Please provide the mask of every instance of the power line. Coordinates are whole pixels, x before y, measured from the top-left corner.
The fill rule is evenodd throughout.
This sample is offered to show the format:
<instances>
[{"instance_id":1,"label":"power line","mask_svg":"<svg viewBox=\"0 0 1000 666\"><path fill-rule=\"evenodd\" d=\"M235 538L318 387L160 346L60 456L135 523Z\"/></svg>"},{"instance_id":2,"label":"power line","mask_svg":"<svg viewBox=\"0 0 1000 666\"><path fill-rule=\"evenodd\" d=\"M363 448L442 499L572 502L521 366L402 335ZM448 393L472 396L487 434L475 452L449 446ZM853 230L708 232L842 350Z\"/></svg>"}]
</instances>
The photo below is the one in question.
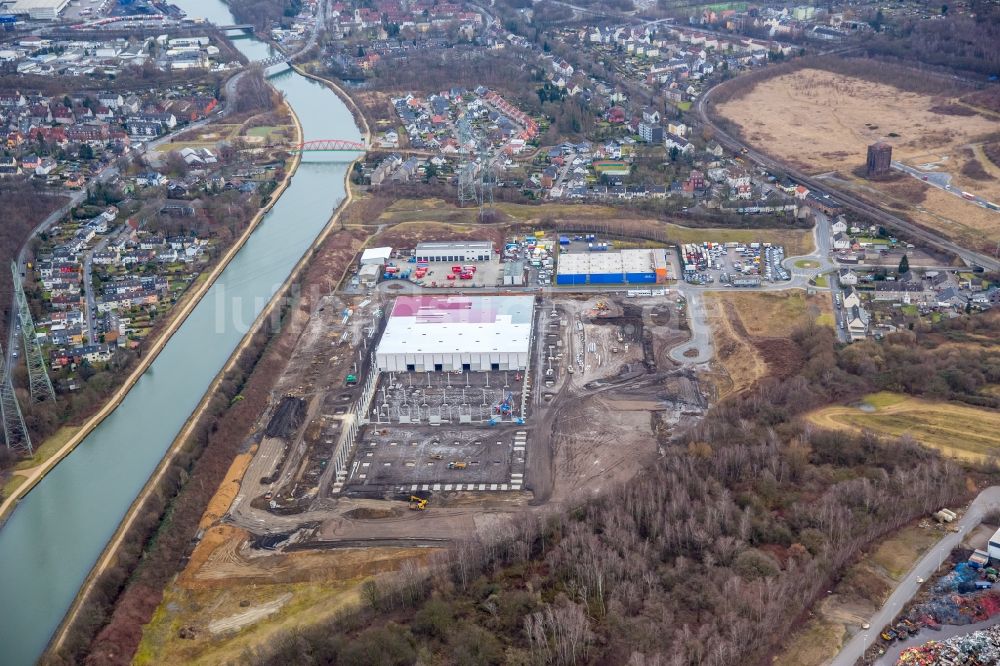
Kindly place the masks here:
<instances>
[{"instance_id":1,"label":"power line","mask_svg":"<svg viewBox=\"0 0 1000 666\"><path fill-rule=\"evenodd\" d=\"M33 451L31 440L18 402L12 384L10 368L6 366L2 345L0 345L0 417L3 423L3 430L6 446L10 449L31 455Z\"/></svg>"},{"instance_id":2,"label":"power line","mask_svg":"<svg viewBox=\"0 0 1000 666\"><path fill-rule=\"evenodd\" d=\"M50 379L48 375L41 346L38 340L16 262L11 262L11 266L18 317L25 348L25 356L29 377L29 385L31 397L34 402L40 402L46 400L55 400L55 393Z\"/></svg>"}]
</instances>

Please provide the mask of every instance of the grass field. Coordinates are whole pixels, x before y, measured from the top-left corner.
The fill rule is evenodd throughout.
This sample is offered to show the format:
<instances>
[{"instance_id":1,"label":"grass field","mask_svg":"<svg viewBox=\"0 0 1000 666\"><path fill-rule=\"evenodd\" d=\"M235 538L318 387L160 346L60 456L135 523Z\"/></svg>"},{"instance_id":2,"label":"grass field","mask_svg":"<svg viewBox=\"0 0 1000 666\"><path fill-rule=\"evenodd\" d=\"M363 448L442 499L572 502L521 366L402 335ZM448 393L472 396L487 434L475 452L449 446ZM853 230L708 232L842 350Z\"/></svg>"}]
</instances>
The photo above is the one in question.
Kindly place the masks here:
<instances>
[{"instance_id":1,"label":"grass field","mask_svg":"<svg viewBox=\"0 0 1000 666\"><path fill-rule=\"evenodd\" d=\"M40 465L58 451L80 428L73 426L63 426L36 448L35 447L32 457L21 461L15 466L15 470L25 470Z\"/></svg>"},{"instance_id":2,"label":"grass field","mask_svg":"<svg viewBox=\"0 0 1000 666\"><path fill-rule=\"evenodd\" d=\"M981 461L996 457L1000 452L1000 413L949 402L934 402L892 393L879 393L865 397L866 411L856 406L834 406L812 412L806 417L814 424L828 429L869 430L891 437L908 435L926 446L936 449L945 455L964 460Z\"/></svg>"},{"instance_id":3,"label":"grass field","mask_svg":"<svg viewBox=\"0 0 1000 666\"><path fill-rule=\"evenodd\" d=\"M790 290L779 292L716 292L711 294L710 298L729 305L734 309L747 333L754 337L786 337L794 330L816 319L826 313L832 314L832 304L828 294L818 294L811 296L800 290Z\"/></svg>"},{"instance_id":4,"label":"grass field","mask_svg":"<svg viewBox=\"0 0 1000 666\"><path fill-rule=\"evenodd\" d=\"M721 104L718 112L741 126L745 137L776 155L793 160L812 173L840 170L848 171L865 164L867 144L886 139L894 145L893 159L904 160L933 153L940 156L951 153L996 131L995 120L979 115L961 116L940 112L949 100L903 90L884 84L816 69L807 68L764 81L744 96Z\"/></svg>"},{"instance_id":5,"label":"grass field","mask_svg":"<svg viewBox=\"0 0 1000 666\"><path fill-rule=\"evenodd\" d=\"M833 325L832 302L827 294L808 296L804 291L791 290L782 292L717 292L709 294L706 305L713 334L717 365L721 368L721 378L715 382L717 398L743 390L775 369L753 340L786 338L797 328L812 322Z\"/></svg>"},{"instance_id":6,"label":"grass field","mask_svg":"<svg viewBox=\"0 0 1000 666\"><path fill-rule=\"evenodd\" d=\"M705 241L750 243L756 241L784 245L788 257L808 254L814 250L812 230L695 228L649 219L621 217L622 211L607 206L551 203L536 205L515 204L500 202L494 207L516 223L538 223L547 218L563 222L576 220L605 223L613 232L625 235L636 234L651 228L665 229L669 240L678 243L699 243ZM439 223L469 225L478 224L478 210L474 208L459 208L441 199L430 198L426 199L403 199L395 201L379 215L377 223L389 225L403 223Z\"/></svg>"},{"instance_id":7,"label":"grass field","mask_svg":"<svg viewBox=\"0 0 1000 666\"><path fill-rule=\"evenodd\" d=\"M818 261L807 259L800 259L795 262L794 265L797 268L810 269L818 268L820 265Z\"/></svg>"},{"instance_id":8,"label":"grass field","mask_svg":"<svg viewBox=\"0 0 1000 666\"><path fill-rule=\"evenodd\" d=\"M955 186L995 200L1000 197L1000 170L990 164L980 145L998 130L996 120L984 114L957 115L952 112L957 100L901 90L889 85L809 68L765 80L744 96L720 104L719 113L739 125L744 137L753 144L814 174L836 172L845 186L891 207L909 212L919 222L964 243L975 242L979 233L995 243L1000 237L1000 215L911 178L879 183L855 176L853 172L865 164L867 145L885 139L893 145L893 159L921 169L949 172ZM986 177L974 180L963 174L963 165L975 164Z\"/></svg>"}]
</instances>

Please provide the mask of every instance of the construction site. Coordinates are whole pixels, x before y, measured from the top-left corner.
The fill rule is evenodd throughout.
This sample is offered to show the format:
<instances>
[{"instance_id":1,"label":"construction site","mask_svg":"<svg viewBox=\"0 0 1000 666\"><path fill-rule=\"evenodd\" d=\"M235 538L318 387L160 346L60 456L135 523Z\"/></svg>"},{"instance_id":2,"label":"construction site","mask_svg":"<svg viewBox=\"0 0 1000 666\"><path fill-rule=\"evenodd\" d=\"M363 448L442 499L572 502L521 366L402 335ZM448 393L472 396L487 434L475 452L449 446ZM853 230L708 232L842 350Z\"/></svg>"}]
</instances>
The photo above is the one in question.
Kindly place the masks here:
<instances>
[{"instance_id":1,"label":"construction site","mask_svg":"<svg viewBox=\"0 0 1000 666\"><path fill-rule=\"evenodd\" d=\"M675 433L699 419L708 405L694 367L671 359L671 352L690 339L686 314L675 293L664 284L644 295L561 291L544 295L531 290L476 290L474 294L377 291L366 294L333 291L315 303L272 389L270 402L203 518L192 558L171 594L175 602L163 620L183 624L194 642L183 642L183 655L205 654L221 638L313 599L315 586L425 562L437 549L491 532L527 513L541 513L625 483L653 461ZM249 605L230 608L228 586L254 583L261 592Z\"/></svg>"},{"instance_id":2,"label":"construction site","mask_svg":"<svg viewBox=\"0 0 1000 666\"><path fill-rule=\"evenodd\" d=\"M432 516L448 523L447 508L474 506L485 512L534 510L552 498L568 498L588 487L624 480L640 468L678 425L699 415L706 405L694 372L669 360L668 351L688 338L683 316L664 295L642 298L571 295L548 298L531 295L342 297L330 294L311 317L276 386L270 411L262 415L247 448L249 454L235 497L217 524L236 526L258 536L269 536L268 553L286 546L327 548L361 539L421 539ZM373 506L383 507L395 520L379 520ZM336 539L324 527L336 523Z\"/></svg>"}]
</instances>

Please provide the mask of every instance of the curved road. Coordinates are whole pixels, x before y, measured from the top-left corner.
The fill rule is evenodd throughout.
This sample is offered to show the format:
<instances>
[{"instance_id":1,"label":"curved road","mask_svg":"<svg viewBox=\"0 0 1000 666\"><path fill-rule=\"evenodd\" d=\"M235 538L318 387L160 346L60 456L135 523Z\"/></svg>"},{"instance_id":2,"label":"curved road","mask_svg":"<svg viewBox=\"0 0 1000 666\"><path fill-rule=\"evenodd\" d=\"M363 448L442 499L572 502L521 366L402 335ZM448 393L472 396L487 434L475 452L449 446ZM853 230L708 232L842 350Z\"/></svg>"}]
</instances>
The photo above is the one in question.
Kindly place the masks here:
<instances>
[{"instance_id":1,"label":"curved road","mask_svg":"<svg viewBox=\"0 0 1000 666\"><path fill-rule=\"evenodd\" d=\"M948 534L927 552L900 582L883 606L869 619L870 629L857 632L831 662L829 666L853 666L874 643L883 627L891 623L902 609L916 594L921 584L917 582L918 577L927 581L943 562L973 528L979 525L986 513L994 509L1000 508L1000 486L992 486L985 489L975 498L957 524L958 531Z\"/></svg>"},{"instance_id":2,"label":"curved road","mask_svg":"<svg viewBox=\"0 0 1000 666\"><path fill-rule=\"evenodd\" d=\"M828 185L756 150L730 134L713 122L707 111L707 104L713 93L720 88L722 84L718 84L698 97L696 109L701 122L715 132L715 139L727 149L737 153L741 153L759 165L770 171L783 171L793 179L816 191L827 192L832 200L857 213L870 218L886 226L903 231L908 235L938 249L957 256L970 265L977 265L991 271L1000 270L1000 260L967 249L928 230L893 215L881 209L843 192L831 189Z\"/></svg>"}]
</instances>

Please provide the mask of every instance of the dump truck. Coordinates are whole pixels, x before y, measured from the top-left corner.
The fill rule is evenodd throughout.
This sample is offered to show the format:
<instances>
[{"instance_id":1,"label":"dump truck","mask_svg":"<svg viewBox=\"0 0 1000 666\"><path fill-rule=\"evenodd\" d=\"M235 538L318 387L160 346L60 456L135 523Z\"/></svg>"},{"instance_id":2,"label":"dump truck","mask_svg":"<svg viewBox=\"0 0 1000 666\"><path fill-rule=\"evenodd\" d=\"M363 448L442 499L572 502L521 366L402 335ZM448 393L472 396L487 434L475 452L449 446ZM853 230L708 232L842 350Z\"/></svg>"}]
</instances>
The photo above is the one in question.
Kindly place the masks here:
<instances>
[{"instance_id":1,"label":"dump truck","mask_svg":"<svg viewBox=\"0 0 1000 666\"><path fill-rule=\"evenodd\" d=\"M420 497L411 495L409 502L409 510L417 510L421 511L426 509L428 503L427 499L420 498Z\"/></svg>"},{"instance_id":2,"label":"dump truck","mask_svg":"<svg viewBox=\"0 0 1000 666\"><path fill-rule=\"evenodd\" d=\"M448 463L448 469L466 469L468 463L460 461L452 461Z\"/></svg>"}]
</instances>

